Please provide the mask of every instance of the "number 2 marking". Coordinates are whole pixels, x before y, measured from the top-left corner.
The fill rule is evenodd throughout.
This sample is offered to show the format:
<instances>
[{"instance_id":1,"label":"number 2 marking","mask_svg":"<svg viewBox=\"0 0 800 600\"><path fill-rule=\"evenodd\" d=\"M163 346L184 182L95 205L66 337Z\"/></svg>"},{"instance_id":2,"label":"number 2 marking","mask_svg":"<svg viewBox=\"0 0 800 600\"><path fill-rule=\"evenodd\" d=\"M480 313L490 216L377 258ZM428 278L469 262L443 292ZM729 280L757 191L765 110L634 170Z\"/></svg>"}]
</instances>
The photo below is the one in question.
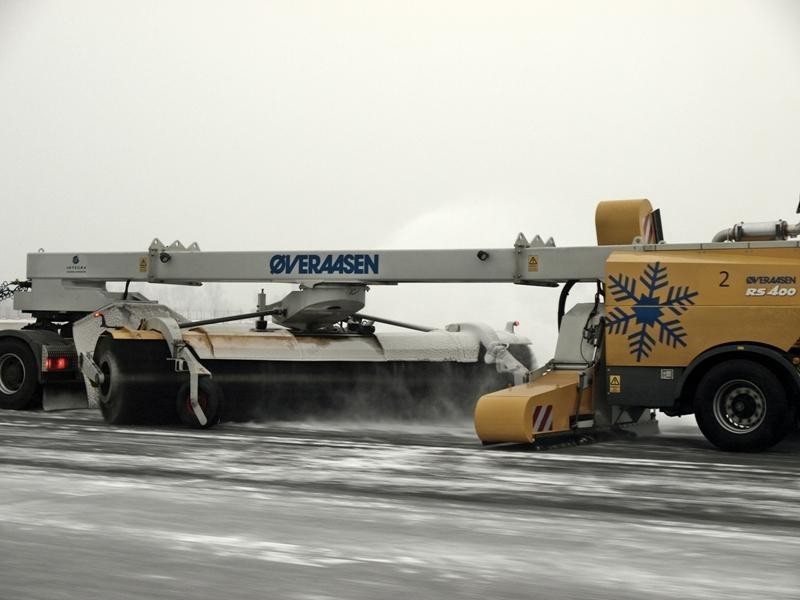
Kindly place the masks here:
<instances>
[{"instance_id":1,"label":"number 2 marking","mask_svg":"<svg viewBox=\"0 0 800 600\"><path fill-rule=\"evenodd\" d=\"M721 271L719 272L722 277L722 279L719 284L719 287L729 287L729 284L727 283L729 276L729 272L727 271Z\"/></svg>"}]
</instances>

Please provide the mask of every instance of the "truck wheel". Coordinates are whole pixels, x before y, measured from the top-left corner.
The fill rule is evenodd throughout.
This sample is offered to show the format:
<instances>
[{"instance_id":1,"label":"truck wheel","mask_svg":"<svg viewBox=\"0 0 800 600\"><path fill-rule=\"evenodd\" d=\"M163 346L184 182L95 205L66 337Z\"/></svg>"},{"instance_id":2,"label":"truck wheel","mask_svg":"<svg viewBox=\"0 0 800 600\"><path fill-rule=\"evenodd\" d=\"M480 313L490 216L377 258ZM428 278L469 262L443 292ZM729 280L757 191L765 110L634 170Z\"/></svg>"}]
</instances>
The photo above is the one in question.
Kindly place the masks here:
<instances>
[{"instance_id":1,"label":"truck wheel","mask_svg":"<svg viewBox=\"0 0 800 600\"><path fill-rule=\"evenodd\" d=\"M779 442L789 432L793 412L790 408L786 390L773 372L759 363L747 360L730 360L712 367L699 383L694 402L695 416L702 433L712 443L721 449L731 451L761 451Z\"/></svg>"},{"instance_id":2,"label":"truck wheel","mask_svg":"<svg viewBox=\"0 0 800 600\"><path fill-rule=\"evenodd\" d=\"M18 410L30 408L40 396L41 390L37 375L38 367L29 346L20 340L12 339L0 340L0 408Z\"/></svg>"},{"instance_id":3,"label":"truck wheel","mask_svg":"<svg viewBox=\"0 0 800 600\"><path fill-rule=\"evenodd\" d=\"M199 377L198 386L198 402L206 417L207 421L206 425L201 425L193 411L190 401L190 387L189 382L182 383L177 395L176 408L181 422L193 428L209 428L219 423L222 410L223 398L221 388L208 377Z\"/></svg>"}]
</instances>

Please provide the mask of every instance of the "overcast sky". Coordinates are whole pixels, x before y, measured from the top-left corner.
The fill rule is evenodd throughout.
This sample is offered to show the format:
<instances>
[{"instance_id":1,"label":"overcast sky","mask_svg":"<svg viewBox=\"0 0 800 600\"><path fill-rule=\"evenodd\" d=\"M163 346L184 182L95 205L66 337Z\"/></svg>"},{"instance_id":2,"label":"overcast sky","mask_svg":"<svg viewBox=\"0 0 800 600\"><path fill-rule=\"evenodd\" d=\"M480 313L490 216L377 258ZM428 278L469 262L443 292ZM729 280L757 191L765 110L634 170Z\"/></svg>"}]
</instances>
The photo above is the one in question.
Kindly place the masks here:
<instances>
[{"instance_id":1,"label":"overcast sky","mask_svg":"<svg viewBox=\"0 0 800 600\"><path fill-rule=\"evenodd\" d=\"M499 247L512 245L517 233L552 235L560 246L594 244L593 206L600 199L646 197L661 208L668 241L701 241L739 220L800 219L795 215L800 183L800 1L715 2L460 2L265 2L48 2L0 0L0 280L24 275L26 251L144 251L151 239L195 241L205 250L415 247ZM500 327L506 318L520 318L540 353L550 353L555 329L555 301L541 291L498 285L373 290L368 310L414 321L488 320Z\"/></svg>"}]
</instances>

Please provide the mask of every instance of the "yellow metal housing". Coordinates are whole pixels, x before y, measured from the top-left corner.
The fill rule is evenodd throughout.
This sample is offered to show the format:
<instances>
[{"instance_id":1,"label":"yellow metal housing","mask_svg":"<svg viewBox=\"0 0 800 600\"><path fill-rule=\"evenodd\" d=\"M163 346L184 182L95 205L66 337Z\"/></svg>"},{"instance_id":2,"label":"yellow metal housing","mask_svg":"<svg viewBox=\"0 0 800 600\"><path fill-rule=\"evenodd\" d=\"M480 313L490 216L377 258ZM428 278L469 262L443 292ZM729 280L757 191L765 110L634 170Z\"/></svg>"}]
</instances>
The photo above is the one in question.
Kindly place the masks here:
<instances>
[{"instance_id":1,"label":"yellow metal housing","mask_svg":"<svg viewBox=\"0 0 800 600\"><path fill-rule=\"evenodd\" d=\"M549 372L532 382L515 386L482 396L476 406L474 416L475 431L483 443L515 442L520 443L532 443L536 437L571 430L571 418L581 414L593 414L591 388L579 389L580 371L568 370L558 370Z\"/></svg>"},{"instance_id":2,"label":"yellow metal housing","mask_svg":"<svg viewBox=\"0 0 800 600\"><path fill-rule=\"evenodd\" d=\"M636 236L648 243L656 242L651 220L652 206L648 199L637 199L635 200L625 200L603 201L598 203L595 216L597 239L598 245L624 245L631 244Z\"/></svg>"},{"instance_id":3,"label":"yellow metal housing","mask_svg":"<svg viewBox=\"0 0 800 600\"><path fill-rule=\"evenodd\" d=\"M625 251L612 253L607 262L606 285L606 315L609 325L606 338L606 358L609 366L632 366L684 367L703 352L718 346L746 341L787 351L797 342L800 329L800 295L797 290L800 268L796 248L712 248L705 250L675 250L648 252ZM632 352L631 333L643 330L651 339L647 352ZM623 315L633 315L627 328L614 326L614 322ZM637 287L635 293L619 293L626 282ZM679 334L671 339L664 334L665 324ZM646 284L657 273L657 288L650 290Z\"/></svg>"}]
</instances>

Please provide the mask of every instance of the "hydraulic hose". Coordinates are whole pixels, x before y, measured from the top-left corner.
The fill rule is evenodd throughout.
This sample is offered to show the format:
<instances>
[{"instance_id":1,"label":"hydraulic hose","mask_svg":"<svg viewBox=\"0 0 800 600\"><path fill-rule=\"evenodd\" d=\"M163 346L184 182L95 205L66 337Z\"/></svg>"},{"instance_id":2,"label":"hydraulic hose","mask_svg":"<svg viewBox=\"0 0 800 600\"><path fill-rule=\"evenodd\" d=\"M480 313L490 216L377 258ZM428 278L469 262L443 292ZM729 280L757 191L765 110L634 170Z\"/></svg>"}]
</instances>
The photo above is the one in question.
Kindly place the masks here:
<instances>
[{"instance_id":1,"label":"hydraulic hose","mask_svg":"<svg viewBox=\"0 0 800 600\"><path fill-rule=\"evenodd\" d=\"M258 311L249 313L209 319L196 321L186 322L178 324L179 328L183 329L220 323L229 322L264 316L285 314L285 309L269 309L271 310Z\"/></svg>"}]
</instances>

